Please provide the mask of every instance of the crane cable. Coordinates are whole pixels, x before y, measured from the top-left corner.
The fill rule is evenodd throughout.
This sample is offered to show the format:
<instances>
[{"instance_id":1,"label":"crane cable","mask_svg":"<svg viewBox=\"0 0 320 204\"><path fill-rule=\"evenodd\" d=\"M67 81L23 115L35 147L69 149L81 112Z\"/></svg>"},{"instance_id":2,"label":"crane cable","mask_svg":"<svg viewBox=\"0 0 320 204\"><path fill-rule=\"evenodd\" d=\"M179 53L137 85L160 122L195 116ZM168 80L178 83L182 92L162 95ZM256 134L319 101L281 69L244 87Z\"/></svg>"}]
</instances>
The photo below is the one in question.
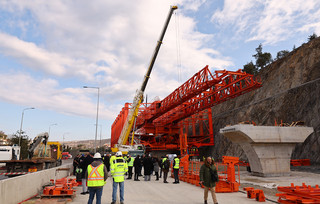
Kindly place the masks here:
<instances>
[{"instance_id":1,"label":"crane cable","mask_svg":"<svg viewBox=\"0 0 320 204\"><path fill-rule=\"evenodd\" d=\"M180 84L181 80L181 60L180 43L180 32L179 27L180 27L179 23L180 21L178 12L176 10L175 15L175 23L176 39L176 52L177 60L176 64L178 72L178 81Z\"/></svg>"}]
</instances>

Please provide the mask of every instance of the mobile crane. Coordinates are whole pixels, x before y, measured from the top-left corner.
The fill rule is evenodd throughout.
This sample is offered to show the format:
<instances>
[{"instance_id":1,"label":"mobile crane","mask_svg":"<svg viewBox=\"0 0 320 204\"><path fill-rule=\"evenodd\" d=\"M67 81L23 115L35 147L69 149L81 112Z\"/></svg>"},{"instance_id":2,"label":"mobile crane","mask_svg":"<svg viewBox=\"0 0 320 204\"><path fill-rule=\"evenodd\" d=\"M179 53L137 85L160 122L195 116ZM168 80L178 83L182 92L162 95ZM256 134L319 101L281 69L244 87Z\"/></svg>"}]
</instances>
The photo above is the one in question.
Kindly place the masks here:
<instances>
[{"instance_id":1,"label":"mobile crane","mask_svg":"<svg viewBox=\"0 0 320 204\"><path fill-rule=\"evenodd\" d=\"M117 143L113 148L111 148L113 152L121 151L126 154L132 152L136 152L134 153L139 154L139 152L143 152L143 146L138 144L133 145L134 137L134 130L132 133L131 145L127 145L128 139L137 117L140 105L143 101L143 97L144 93L146 87L154 64L164 37L166 31L172 15L174 11L179 7L175 6L171 6L166 20L155 49L153 54L147 71L142 84L140 90L137 90L136 94L133 100L132 108L130 109L125 122Z\"/></svg>"}]
</instances>

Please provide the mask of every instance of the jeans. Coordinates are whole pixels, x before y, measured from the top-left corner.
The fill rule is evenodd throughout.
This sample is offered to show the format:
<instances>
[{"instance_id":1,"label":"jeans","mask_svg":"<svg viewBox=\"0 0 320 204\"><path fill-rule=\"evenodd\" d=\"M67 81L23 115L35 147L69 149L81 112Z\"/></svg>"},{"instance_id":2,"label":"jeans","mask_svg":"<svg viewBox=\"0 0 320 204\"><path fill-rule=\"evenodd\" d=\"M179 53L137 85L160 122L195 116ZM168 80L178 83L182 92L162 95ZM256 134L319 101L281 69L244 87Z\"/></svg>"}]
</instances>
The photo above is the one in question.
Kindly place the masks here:
<instances>
[{"instance_id":1,"label":"jeans","mask_svg":"<svg viewBox=\"0 0 320 204\"><path fill-rule=\"evenodd\" d=\"M96 204L101 204L101 200L103 189L103 187L88 187L89 193L89 197L88 204L92 204L93 202L94 196L96 193Z\"/></svg>"},{"instance_id":2,"label":"jeans","mask_svg":"<svg viewBox=\"0 0 320 204\"><path fill-rule=\"evenodd\" d=\"M83 192L87 192L88 189L87 188L86 181L87 183L86 179L83 178L82 181L82 186Z\"/></svg>"},{"instance_id":3,"label":"jeans","mask_svg":"<svg viewBox=\"0 0 320 204\"><path fill-rule=\"evenodd\" d=\"M114 182L113 180L113 185L112 198L112 202L116 202L117 195L116 195L117 193L118 183L120 187L120 202L123 202L124 200L124 182Z\"/></svg>"}]
</instances>

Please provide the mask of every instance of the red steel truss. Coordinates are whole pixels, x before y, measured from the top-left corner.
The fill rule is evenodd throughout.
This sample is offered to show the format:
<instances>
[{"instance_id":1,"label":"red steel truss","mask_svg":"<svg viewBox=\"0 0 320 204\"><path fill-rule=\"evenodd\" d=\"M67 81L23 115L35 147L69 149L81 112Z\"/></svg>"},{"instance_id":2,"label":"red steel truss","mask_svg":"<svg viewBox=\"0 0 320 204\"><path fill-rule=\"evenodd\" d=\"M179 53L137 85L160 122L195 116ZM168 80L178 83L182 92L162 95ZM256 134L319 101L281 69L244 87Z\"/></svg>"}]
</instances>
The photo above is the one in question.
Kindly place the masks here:
<instances>
[{"instance_id":1,"label":"red steel truss","mask_svg":"<svg viewBox=\"0 0 320 204\"><path fill-rule=\"evenodd\" d=\"M223 70L219 71L215 71L214 76L210 71L207 65L186 82L161 101L156 101L152 103L146 104L145 103L140 106L138 116L136 120L136 134L140 140L139 142L145 145L149 151L156 150L163 150L170 149L179 150L182 152L190 151L193 147L197 148L201 146L209 145L213 145L213 137L211 107L218 104L236 97L258 88L261 87L261 82L253 77L253 75L245 73L240 70L236 71L229 71ZM111 145L116 144L129 110L131 104L127 103L114 122L112 126ZM203 124L208 127L207 131L203 132ZM189 131L189 127L192 127L192 132ZM197 128L199 133L195 134Z\"/></svg>"}]
</instances>

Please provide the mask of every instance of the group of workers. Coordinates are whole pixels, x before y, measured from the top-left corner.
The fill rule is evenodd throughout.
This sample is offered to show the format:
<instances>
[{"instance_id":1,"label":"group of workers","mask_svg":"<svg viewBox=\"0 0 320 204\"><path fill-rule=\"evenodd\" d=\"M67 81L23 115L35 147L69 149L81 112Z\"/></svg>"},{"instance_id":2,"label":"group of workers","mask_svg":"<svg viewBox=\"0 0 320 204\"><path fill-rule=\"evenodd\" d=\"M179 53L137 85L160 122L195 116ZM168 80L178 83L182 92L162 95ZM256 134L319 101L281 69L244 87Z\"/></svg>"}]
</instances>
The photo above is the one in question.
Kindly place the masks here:
<instances>
[{"instance_id":1,"label":"group of workers","mask_svg":"<svg viewBox=\"0 0 320 204\"><path fill-rule=\"evenodd\" d=\"M121 150L111 156L108 154L102 158L100 153L90 153L86 155L77 155L74 160L74 173L77 177L78 182L81 178L83 191L81 194L89 194L88 204L92 203L95 195L96 197L96 203L101 204L102 191L108 177L108 172L110 172L113 182L112 200L111 204L115 204L117 199L117 190L119 185L120 197L120 204L124 204L124 185L125 175L128 175L127 179L132 179L133 173L133 167L134 169L134 181L140 181L138 176L142 176L141 172L143 166L144 178L145 181L150 181L150 177L155 171L156 180L160 179L163 171L163 182L168 184L167 179L170 166L170 161L167 155L159 160L155 157L151 157L151 155L144 155L140 158L139 154L136 158L123 156ZM214 203L217 204L214 187L217 181L213 182L211 178L213 173L217 174L213 160L208 156L200 170L200 180L202 185L204 185L204 203L207 203L208 192L210 189ZM179 184L179 175L180 159L176 155L172 162L172 166L174 174L174 184Z\"/></svg>"}]
</instances>

